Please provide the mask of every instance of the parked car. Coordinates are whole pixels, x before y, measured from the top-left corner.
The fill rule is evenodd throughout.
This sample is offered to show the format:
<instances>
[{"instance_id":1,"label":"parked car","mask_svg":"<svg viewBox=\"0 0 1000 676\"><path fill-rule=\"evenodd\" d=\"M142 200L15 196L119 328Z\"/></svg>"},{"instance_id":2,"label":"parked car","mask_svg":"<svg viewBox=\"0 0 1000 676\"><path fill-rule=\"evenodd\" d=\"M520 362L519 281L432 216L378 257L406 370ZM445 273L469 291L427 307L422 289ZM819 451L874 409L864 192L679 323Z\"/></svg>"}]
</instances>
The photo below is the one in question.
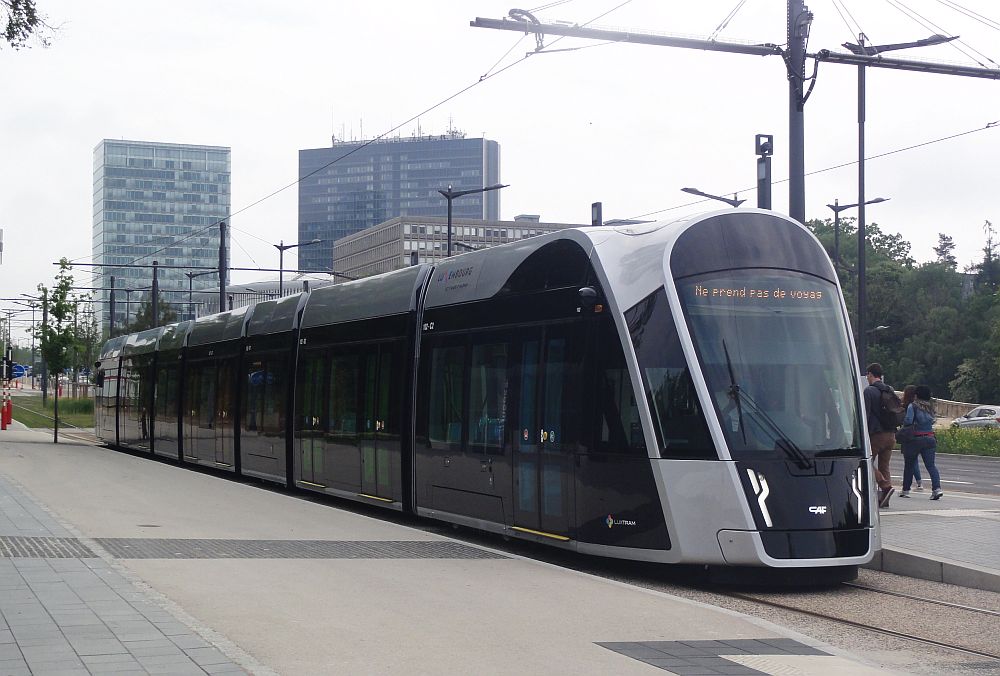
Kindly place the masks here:
<instances>
[{"instance_id":1,"label":"parked car","mask_svg":"<svg viewBox=\"0 0 1000 676\"><path fill-rule=\"evenodd\" d=\"M961 417L954 419L951 424L952 427L966 428L973 427L1000 427L1000 406L990 405L984 405L978 407Z\"/></svg>"}]
</instances>

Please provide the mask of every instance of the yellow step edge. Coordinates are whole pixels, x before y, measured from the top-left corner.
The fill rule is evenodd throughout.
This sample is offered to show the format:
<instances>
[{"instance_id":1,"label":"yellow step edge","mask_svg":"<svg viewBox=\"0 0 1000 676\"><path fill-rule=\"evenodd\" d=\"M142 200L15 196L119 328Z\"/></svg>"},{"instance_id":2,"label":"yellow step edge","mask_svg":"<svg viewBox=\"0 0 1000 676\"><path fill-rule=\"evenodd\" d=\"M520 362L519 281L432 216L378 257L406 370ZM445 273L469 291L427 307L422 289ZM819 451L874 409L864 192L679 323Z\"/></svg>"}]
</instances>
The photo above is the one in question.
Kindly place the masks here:
<instances>
[{"instance_id":1,"label":"yellow step edge","mask_svg":"<svg viewBox=\"0 0 1000 676\"><path fill-rule=\"evenodd\" d=\"M322 484L301 480L296 483L303 485L315 487L320 488L326 488L327 486Z\"/></svg>"},{"instance_id":2,"label":"yellow step edge","mask_svg":"<svg viewBox=\"0 0 1000 676\"><path fill-rule=\"evenodd\" d=\"M394 500L372 495L361 493L356 494L361 497L390 503L394 502Z\"/></svg>"},{"instance_id":3,"label":"yellow step edge","mask_svg":"<svg viewBox=\"0 0 1000 676\"><path fill-rule=\"evenodd\" d=\"M517 526L512 526L511 529L517 531L554 539L561 541L570 541L569 537L549 533Z\"/></svg>"}]
</instances>

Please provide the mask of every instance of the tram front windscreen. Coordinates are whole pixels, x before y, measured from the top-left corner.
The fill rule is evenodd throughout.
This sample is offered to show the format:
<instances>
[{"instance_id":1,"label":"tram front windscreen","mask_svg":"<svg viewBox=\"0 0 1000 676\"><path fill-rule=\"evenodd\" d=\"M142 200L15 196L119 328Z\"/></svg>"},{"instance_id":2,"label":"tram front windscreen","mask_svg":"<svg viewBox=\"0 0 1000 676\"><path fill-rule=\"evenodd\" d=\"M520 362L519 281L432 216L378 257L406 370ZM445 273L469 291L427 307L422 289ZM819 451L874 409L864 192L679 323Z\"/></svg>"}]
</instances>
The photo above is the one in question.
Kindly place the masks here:
<instances>
[{"instance_id":1,"label":"tram front windscreen","mask_svg":"<svg viewBox=\"0 0 1000 676\"><path fill-rule=\"evenodd\" d=\"M807 458L861 455L863 451L860 413L848 335L837 287L826 280L798 272L779 270L742 269L711 273L678 280L677 285L684 311L718 419L734 458L773 454L803 460Z\"/></svg>"}]
</instances>

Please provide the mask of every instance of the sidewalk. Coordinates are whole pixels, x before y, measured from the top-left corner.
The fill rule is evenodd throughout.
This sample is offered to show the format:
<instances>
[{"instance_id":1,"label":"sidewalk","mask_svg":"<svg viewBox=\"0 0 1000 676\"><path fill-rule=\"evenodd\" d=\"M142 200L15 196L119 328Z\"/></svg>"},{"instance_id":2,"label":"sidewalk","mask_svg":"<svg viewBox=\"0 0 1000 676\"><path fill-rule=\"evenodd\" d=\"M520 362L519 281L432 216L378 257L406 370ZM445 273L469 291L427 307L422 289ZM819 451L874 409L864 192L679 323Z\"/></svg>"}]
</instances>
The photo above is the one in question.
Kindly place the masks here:
<instances>
[{"instance_id":1,"label":"sidewalk","mask_svg":"<svg viewBox=\"0 0 1000 676\"><path fill-rule=\"evenodd\" d=\"M992 591L1000 592L1000 497L974 494L948 490L940 500L930 501L929 481L925 480L926 490L922 492L911 492L911 498L900 498L898 490L891 500L889 508L880 511L883 550L868 567L902 575ZM893 463L893 483L899 487L902 462Z\"/></svg>"},{"instance_id":2,"label":"sidewalk","mask_svg":"<svg viewBox=\"0 0 1000 676\"><path fill-rule=\"evenodd\" d=\"M95 542L75 536L4 477L0 476L0 674L9 675L56 673L65 674L113 673L172 674L247 673L158 602L155 595L149 594L113 568L109 556L99 557L100 546ZM24 436L37 433L24 431L16 433L13 428L5 432Z\"/></svg>"},{"instance_id":3,"label":"sidewalk","mask_svg":"<svg viewBox=\"0 0 1000 676\"><path fill-rule=\"evenodd\" d=\"M666 673L695 674L817 673L850 676L884 673L878 666L765 620L451 539L366 510L339 507L81 443L52 445L36 432L7 432L0 439L0 656L0 673L219 673L240 671L310 676L328 673L589 675Z\"/></svg>"}]
</instances>

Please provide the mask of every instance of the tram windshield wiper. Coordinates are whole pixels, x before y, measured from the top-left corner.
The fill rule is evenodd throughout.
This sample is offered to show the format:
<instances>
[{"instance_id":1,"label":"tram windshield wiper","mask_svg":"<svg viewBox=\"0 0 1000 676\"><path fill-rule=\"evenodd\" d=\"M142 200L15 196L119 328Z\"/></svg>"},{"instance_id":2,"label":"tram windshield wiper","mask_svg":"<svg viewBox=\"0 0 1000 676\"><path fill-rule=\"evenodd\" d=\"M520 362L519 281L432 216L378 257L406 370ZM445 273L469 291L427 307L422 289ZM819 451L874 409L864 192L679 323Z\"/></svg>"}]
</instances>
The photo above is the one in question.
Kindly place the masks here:
<instances>
[{"instance_id":1,"label":"tram windshield wiper","mask_svg":"<svg viewBox=\"0 0 1000 676\"><path fill-rule=\"evenodd\" d=\"M742 404L746 404L748 410L757 424L773 437L776 448L782 451L802 469L809 469L815 466L813 462L789 437L780 427L756 402L753 398L742 389L736 381L731 360L725 340L723 340L723 347L730 379L729 396L734 399L739 419L739 424L744 444L747 443Z\"/></svg>"},{"instance_id":2,"label":"tram windshield wiper","mask_svg":"<svg viewBox=\"0 0 1000 676\"><path fill-rule=\"evenodd\" d=\"M747 442L745 426L742 409L741 395L741 391L739 386L736 382L731 360L725 340L722 341L730 381L729 397L734 400L738 415L739 425L744 444L745 446Z\"/></svg>"}]
</instances>

